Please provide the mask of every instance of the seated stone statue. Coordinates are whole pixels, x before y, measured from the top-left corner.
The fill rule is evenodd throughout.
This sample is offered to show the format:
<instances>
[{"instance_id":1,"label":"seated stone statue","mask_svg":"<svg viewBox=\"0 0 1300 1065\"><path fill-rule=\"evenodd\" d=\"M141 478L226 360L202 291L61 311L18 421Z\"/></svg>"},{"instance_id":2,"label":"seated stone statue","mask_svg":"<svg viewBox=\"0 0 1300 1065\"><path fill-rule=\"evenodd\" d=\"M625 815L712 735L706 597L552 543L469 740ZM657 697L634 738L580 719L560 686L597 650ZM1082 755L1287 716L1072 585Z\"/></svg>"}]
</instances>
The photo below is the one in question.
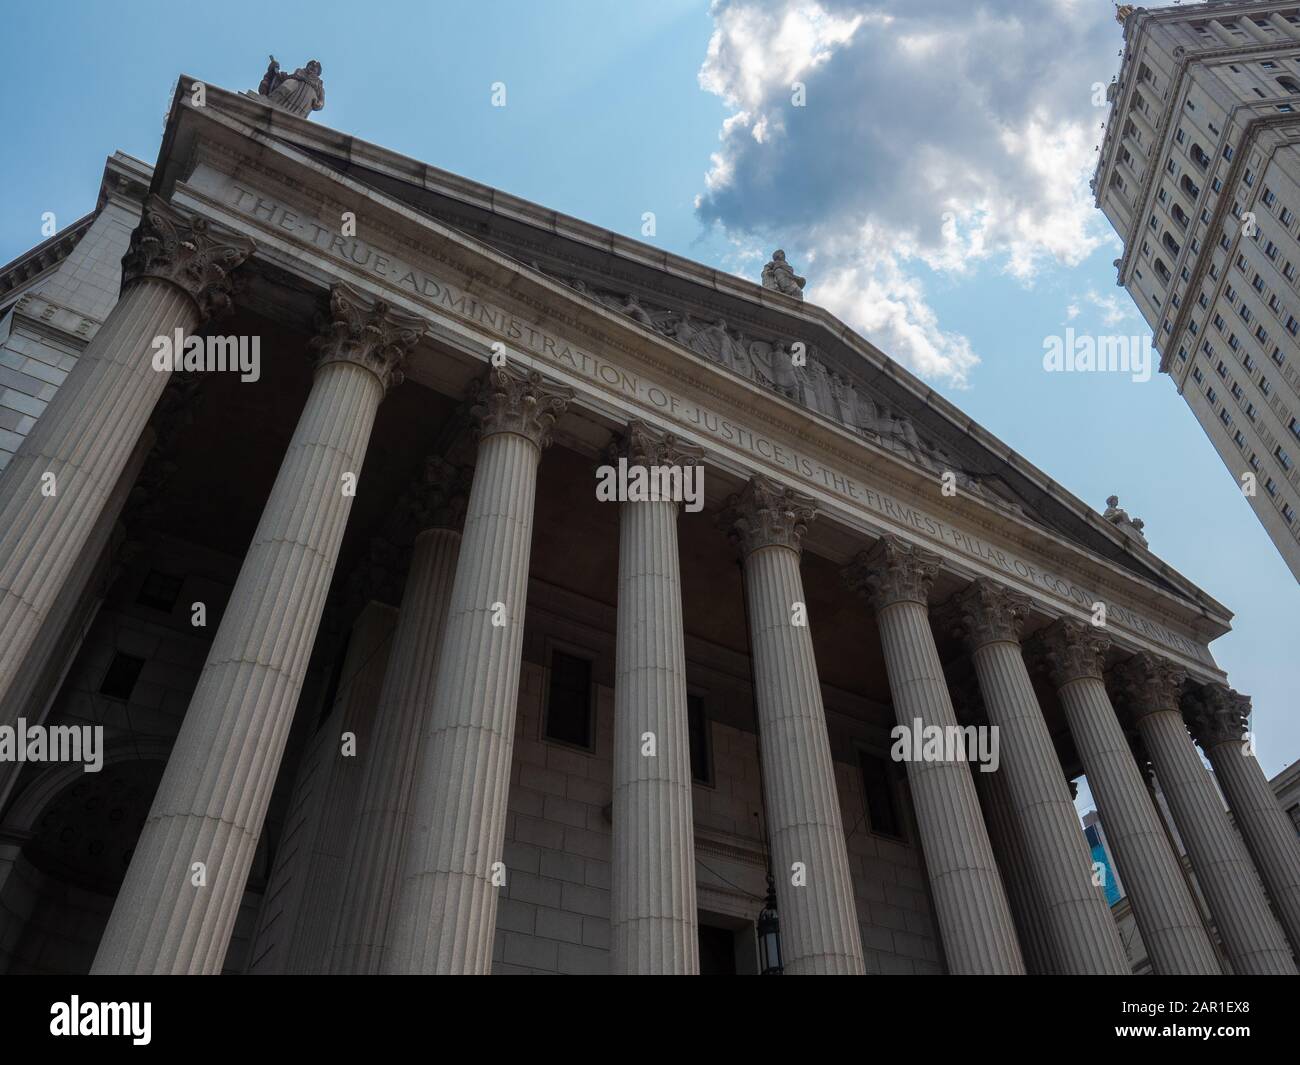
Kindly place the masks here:
<instances>
[{"instance_id":1,"label":"seated stone statue","mask_svg":"<svg viewBox=\"0 0 1300 1065\"><path fill-rule=\"evenodd\" d=\"M1126 511L1118 506L1119 499L1117 495L1113 495L1107 498L1107 507L1103 514L1103 518L1115 525L1126 535L1147 547L1148 542L1143 532L1144 522L1140 519L1131 519Z\"/></svg>"},{"instance_id":2,"label":"seated stone statue","mask_svg":"<svg viewBox=\"0 0 1300 1065\"><path fill-rule=\"evenodd\" d=\"M780 292L794 298L802 300L806 278L796 275L793 269L787 261L783 250L778 249L773 254L772 260L764 266L762 273L762 284L765 288Z\"/></svg>"}]
</instances>

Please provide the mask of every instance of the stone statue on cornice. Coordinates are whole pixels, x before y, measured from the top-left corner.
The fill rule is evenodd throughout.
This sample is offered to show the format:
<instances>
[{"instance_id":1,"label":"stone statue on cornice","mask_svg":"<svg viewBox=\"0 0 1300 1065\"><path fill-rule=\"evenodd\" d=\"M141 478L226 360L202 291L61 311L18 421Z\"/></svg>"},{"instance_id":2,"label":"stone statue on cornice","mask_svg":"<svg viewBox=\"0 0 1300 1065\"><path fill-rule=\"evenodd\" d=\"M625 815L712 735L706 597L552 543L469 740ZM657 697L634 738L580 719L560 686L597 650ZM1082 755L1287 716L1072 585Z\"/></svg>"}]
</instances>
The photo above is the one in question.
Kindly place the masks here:
<instances>
[{"instance_id":1,"label":"stone statue on cornice","mask_svg":"<svg viewBox=\"0 0 1300 1065\"><path fill-rule=\"evenodd\" d=\"M1147 546L1148 542L1143 532L1144 522L1140 519L1131 519L1126 511L1118 506L1119 500L1118 495L1113 495L1107 498L1107 507L1102 516L1106 520L1115 525L1127 536L1138 541L1143 546Z\"/></svg>"},{"instance_id":2,"label":"stone statue on cornice","mask_svg":"<svg viewBox=\"0 0 1300 1065\"><path fill-rule=\"evenodd\" d=\"M787 261L783 250L779 249L773 253L773 259L762 269L762 284L765 288L780 292L799 300L803 299L803 289L806 284L806 278L796 275L792 267Z\"/></svg>"},{"instance_id":3,"label":"stone statue on cornice","mask_svg":"<svg viewBox=\"0 0 1300 1065\"><path fill-rule=\"evenodd\" d=\"M281 71L278 62L272 54L269 58L269 64L258 90L259 95L266 97L272 104L299 117L307 118L311 112L322 109L324 105L324 93L321 64L315 58L288 76Z\"/></svg>"}]
</instances>

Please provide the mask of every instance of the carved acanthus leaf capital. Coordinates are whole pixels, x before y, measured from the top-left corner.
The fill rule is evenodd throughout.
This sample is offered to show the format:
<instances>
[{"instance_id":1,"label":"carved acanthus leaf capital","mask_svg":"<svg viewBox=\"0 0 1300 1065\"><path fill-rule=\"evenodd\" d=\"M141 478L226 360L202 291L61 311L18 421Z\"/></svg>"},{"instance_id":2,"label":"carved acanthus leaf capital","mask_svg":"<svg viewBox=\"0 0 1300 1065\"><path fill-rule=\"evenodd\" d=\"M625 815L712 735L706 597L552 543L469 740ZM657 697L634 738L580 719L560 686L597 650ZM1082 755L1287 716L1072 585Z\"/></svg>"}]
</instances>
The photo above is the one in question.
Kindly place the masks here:
<instances>
[{"instance_id":1,"label":"carved acanthus leaf capital","mask_svg":"<svg viewBox=\"0 0 1300 1065\"><path fill-rule=\"evenodd\" d=\"M1126 709L1137 719L1148 714L1164 711L1179 712L1182 689L1187 677L1186 672L1173 664L1145 653L1141 652L1110 670L1111 689L1113 700Z\"/></svg>"},{"instance_id":2,"label":"carved acanthus leaf capital","mask_svg":"<svg viewBox=\"0 0 1300 1065\"><path fill-rule=\"evenodd\" d=\"M512 433L526 437L541 450L549 445L554 424L563 413L573 396L573 389L545 379L536 371L521 372L512 368L494 367L474 386L471 411L481 439L499 433Z\"/></svg>"},{"instance_id":3,"label":"carved acanthus leaf capital","mask_svg":"<svg viewBox=\"0 0 1300 1065\"><path fill-rule=\"evenodd\" d=\"M740 492L730 497L721 516L721 524L738 544L744 556L764 547L779 546L801 551L802 537L815 516L814 500L765 476L755 475Z\"/></svg>"},{"instance_id":4,"label":"carved acanthus leaf capital","mask_svg":"<svg viewBox=\"0 0 1300 1065\"><path fill-rule=\"evenodd\" d=\"M1183 702L1183 712L1193 736L1205 751L1218 744L1242 742L1248 730L1251 699L1216 683L1189 692Z\"/></svg>"},{"instance_id":5,"label":"carved acanthus leaf capital","mask_svg":"<svg viewBox=\"0 0 1300 1065\"><path fill-rule=\"evenodd\" d=\"M472 470L451 463L441 456L431 455L425 459L420 472L398 500L392 522L395 534L402 543L412 543L419 534L430 529L447 529L459 531L463 525L472 481Z\"/></svg>"},{"instance_id":6,"label":"carved acanthus leaf capital","mask_svg":"<svg viewBox=\"0 0 1300 1065\"><path fill-rule=\"evenodd\" d=\"M1073 681L1088 678L1103 681L1103 658L1110 644L1109 640L1097 633L1096 628L1070 619L1058 620L1036 635L1029 648L1031 655L1036 658L1040 667L1046 670L1052 682L1059 688Z\"/></svg>"},{"instance_id":7,"label":"carved acanthus leaf capital","mask_svg":"<svg viewBox=\"0 0 1300 1065\"><path fill-rule=\"evenodd\" d=\"M986 578L978 578L950 600L942 616L971 652L993 642L1018 643L1024 621L1030 606L1029 599Z\"/></svg>"},{"instance_id":8,"label":"carved acanthus leaf capital","mask_svg":"<svg viewBox=\"0 0 1300 1065\"><path fill-rule=\"evenodd\" d=\"M385 391L397 386L404 379L402 368L406 359L425 330L425 323L421 318L394 310L387 301L372 298L339 281L331 287L329 320L310 344L315 355L317 370L328 364L346 362L363 367L376 375Z\"/></svg>"},{"instance_id":9,"label":"carved acanthus leaf capital","mask_svg":"<svg viewBox=\"0 0 1300 1065\"><path fill-rule=\"evenodd\" d=\"M892 534L886 534L868 550L861 553L841 572L850 587L866 597L876 611L899 602L916 602L924 605L928 603L929 593L941 561L938 555L916 546Z\"/></svg>"},{"instance_id":10,"label":"carved acanthus leaf capital","mask_svg":"<svg viewBox=\"0 0 1300 1065\"><path fill-rule=\"evenodd\" d=\"M255 245L249 238L213 226L202 216L184 214L152 193L144 203L140 223L131 235L128 249L122 259L122 279L124 287L143 278L153 278L169 282L183 289L194 301L203 321L227 313L232 307L232 272L254 252Z\"/></svg>"},{"instance_id":11,"label":"carved acanthus leaf capital","mask_svg":"<svg viewBox=\"0 0 1300 1065\"><path fill-rule=\"evenodd\" d=\"M648 467L678 467L697 466L702 463L704 452L702 448L686 444L674 434L660 430L638 419L630 421L625 432L610 445L609 454L612 459L626 458L628 463Z\"/></svg>"}]
</instances>

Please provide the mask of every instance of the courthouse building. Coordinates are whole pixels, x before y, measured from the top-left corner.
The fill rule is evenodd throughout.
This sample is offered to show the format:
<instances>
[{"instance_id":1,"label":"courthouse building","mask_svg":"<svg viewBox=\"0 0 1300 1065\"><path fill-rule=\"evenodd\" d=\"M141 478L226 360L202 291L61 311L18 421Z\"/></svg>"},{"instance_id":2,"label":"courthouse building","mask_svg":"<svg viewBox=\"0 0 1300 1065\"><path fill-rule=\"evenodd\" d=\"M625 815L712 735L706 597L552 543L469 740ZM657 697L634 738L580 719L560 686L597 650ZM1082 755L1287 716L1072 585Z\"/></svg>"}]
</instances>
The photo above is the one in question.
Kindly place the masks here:
<instances>
[{"instance_id":1,"label":"courthouse building","mask_svg":"<svg viewBox=\"0 0 1300 1065\"><path fill-rule=\"evenodd\" d=\"M0 762L0 966L10 972L445 972L1126 973L1129 967L1072 802L1071 781L1085 774L1154 968L1163 973L1292 972L1300 933L1300 847L1244 742L1249 698L1232 690L1208 646L1229 629L1230 611L1158 558L1117 505L1104 518L817 305L781 254L754 285L308 121L323 95L316 66L240 94L180 79L156 163L111 157L95 211L0 271L0 401L7 466L0 478L0 726L102 726L102 762ZM999 767L890 758L894 724L997 727ZM697 503L597 497L599 467L703 468ZM1208 934L1150 795L1158 778L1218 930ZM202 367L173 371L160 356L176 337ZM243 350L255 372L219 368Z\"/></svg>"},{"instance_id":2,"label":"courthouse building","mask_svg":"<svg viewBox=\"0 0 1300 1065\"><path fill-rule=\"evenodd\" d=\"M1297 580L1300 575L1300 3L1215 1L1151 10L1120 4L1125 41L1121 70L1109 90L1110 110L1093 187L1097 202L1124 242L1117 280L1131 295L1154 335L1162 372L1168 373Z\"/></svg>"}]
</instances>

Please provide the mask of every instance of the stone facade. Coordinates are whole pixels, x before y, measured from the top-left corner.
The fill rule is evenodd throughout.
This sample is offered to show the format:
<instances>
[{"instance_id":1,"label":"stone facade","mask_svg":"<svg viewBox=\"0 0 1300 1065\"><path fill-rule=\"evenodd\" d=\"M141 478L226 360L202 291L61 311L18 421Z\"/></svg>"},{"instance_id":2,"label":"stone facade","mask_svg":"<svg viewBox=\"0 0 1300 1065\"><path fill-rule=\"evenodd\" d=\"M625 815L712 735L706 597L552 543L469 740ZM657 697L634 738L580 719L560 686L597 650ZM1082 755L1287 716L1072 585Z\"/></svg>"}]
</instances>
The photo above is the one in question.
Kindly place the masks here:
<instances>
[{"instance_id":1,"label":"stone facade","mask_svg":"<svg viewBox=\"0 0 1300 1065\"><path fill-rule=\"evenodd\" d=\"M0 274L0 290L33 307L69 269L61 302L95 317L57 392L20 435L0 484L0 725L103 725L103 766L0 762L0 965L13 972L422 972L470 973L757 972L755 921L774 879L785 973L1118 972L1123 962L1070 807L1068 782L1086 772L1104 810L1142 934L1160 971L1290 971L1300 864L1233 733L1245 711L1207 646L1229 627L1226 609L816 306L777 256L766 285L750 284L429 168L291 114L263 97L208 88L205 107L193 107L183 78L156 167L112 160L99 212ZM1213 786L1182 723L1211 757L1243 839L1218 822L1193 834L1192 863L1213 866L1212 905L1249 904L1259 932L1225 925L1226 963L1206 937L1124 731L1141 730L1184 820L1199 815ZM258 341L262 364L250 380L219 367L155 369L150 340L176 333ZM990 774L956 756L901 758L896 729L951 732L969 724L1002 735L1002 766ZM696 498L601 500L596 467L626 460L677 474L704 469ZM127 267L116 303L70 264L116 224Z\"/></svg>"}]
</instances>

